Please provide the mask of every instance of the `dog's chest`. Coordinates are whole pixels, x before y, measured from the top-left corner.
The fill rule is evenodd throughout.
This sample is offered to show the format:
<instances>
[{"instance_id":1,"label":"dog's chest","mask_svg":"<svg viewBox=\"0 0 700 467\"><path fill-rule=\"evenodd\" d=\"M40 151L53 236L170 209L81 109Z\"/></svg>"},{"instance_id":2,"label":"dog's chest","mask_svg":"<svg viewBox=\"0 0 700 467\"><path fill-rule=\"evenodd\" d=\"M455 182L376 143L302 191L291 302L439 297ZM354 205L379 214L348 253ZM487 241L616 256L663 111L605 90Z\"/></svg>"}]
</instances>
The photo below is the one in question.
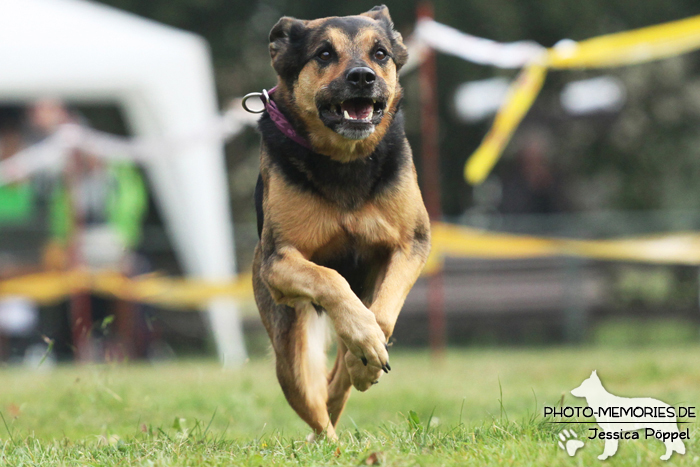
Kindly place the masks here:
<instances>
[{"instance_id":1,"label":"dog's chest","mask_svg":"<svg viewBox=\"0 0 700 467\"><path fill-rule=\"evenodd\" d=\"M362 247L366 246L381 245L392 247L400 243L402 220L405 216L386 200L381 199L362 205L359 209L350 211L340 209L336 206L310 193L290 188L282 184L272 184L268 192L268 205L277 207L273 209L266 209L266 219L284 243L293 245L308 257L320 252L341 249L350 242Z\"/></svg>"},{"instance_id":2,"label":"dog's chest","mask_svg":"<svg viewBox=\"0 0 700 467\"><path fill-rule=\"evenodd\" d=\"M339 212L329 222L328 230L332 233L325 243L342 245L351 244L356 245L361 248L378 246L393 247L400 243L401 232L393 217L395 213L390 212L381 204L368 203L357 211Z\"/></svg>"},{"instance_id":3,"label":"dog's chest","mask_svg":"<svg viewBox=\"0 0 700 467\"><path fill-rule=\"evenodd\" d=\"M310 255L310 260L315 263L335 270L347 280L352 290L363 300L370 299L373 293L376 279L387 263L392 250L390 238L393 234L383 219L371 219L348 216L339 223L339 227L335 231L336 235Z\"/></svg>"},{"instance_id":4,"label":"dog's chest","mask_svg":"<svg viewBox=\"0 0 700 467\"><path fill-rule=\"evenodd\" d=\"M399 231L385 211L372 204L371 204L358 211L345 213L339 215L338 224L341 231L350 238L362 243L372 245L382 244L391 245L398 243L399 239Z\"/></svg>"}]
</instances>

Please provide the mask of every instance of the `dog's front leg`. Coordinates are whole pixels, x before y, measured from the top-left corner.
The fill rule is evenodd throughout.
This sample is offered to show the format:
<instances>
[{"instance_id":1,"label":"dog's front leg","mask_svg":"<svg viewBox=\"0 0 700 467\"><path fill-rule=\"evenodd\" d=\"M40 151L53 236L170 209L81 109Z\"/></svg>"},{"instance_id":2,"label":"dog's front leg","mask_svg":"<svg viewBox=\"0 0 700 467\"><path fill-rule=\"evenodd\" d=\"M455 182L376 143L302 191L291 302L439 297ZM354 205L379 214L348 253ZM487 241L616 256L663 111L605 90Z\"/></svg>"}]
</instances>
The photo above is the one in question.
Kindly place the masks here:
<instances>
[{"instance_id":1,"label":"dog's front leg","mask_svg":"<svg viewBox=\"0 0 700 467\"><path fill-rule=\"evenodd\" d=\"M380 284L375 299L369 309L375 314L378 323L385 335L387 340L392 335L396 321L409 292L420 275L427 259L430 248L429 237L414 241L412 246L396 249L390 257L384 277Z\"/></svg>"},{"instance_id":2,"label":"dog's front leg","mask_svg":"<svg viewBox=\"0 0 700 467\"><path fill-rule=\"evenodd\" d=\"M386 338L374 315L361 301L351 289L347 281L335 270L320 266L308 260L294 247L283 247L264 259L261 269L261 277L268 287L275 301L281 304L291 305L300 300L309 300L325 309L338 335L346 345L349 351L358 359L378 369L388 369L388 354L386 348Z\"/></svg>"},{"instance_id":3,"label":"dog's front leg","mask_svg":"<svg viewBox=\"0 0 700 467\"><path fill-rule=\"evenodd\" d=\"M429 239L423 239L417 247L409 248L409 251L398 249L391 255L382 281L378 286L376 297L369 309L375 314L378 323L384 334L387 341L393 332L395 324L404 302L410 290L422 271L429 251ZM360 391L365 391L380 378L381 372L363 366L352 353L348 352L345 357L345 363L353 385Z\"/></svg>"}]
</instances>

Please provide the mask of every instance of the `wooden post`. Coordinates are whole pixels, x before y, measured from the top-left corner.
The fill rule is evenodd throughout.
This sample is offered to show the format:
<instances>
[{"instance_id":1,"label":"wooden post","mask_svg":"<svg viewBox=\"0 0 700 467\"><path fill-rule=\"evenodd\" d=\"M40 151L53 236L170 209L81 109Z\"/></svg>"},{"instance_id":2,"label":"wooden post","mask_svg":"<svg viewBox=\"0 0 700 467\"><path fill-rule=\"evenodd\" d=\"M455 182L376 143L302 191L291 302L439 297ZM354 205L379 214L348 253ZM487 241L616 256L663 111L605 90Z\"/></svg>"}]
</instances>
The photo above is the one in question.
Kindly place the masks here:
<instances>
[{"instance_id":1,"label":"wooden post","mask_svg":"<svg viewBox=\"0 0 700 467\"><path fill-rule=\"evenodd\" d=\"M423 188L423 195L431 221L440 221L442 217L441 205L438 112L437 78L436 59L435 52L431 49L427 49L421 65L419 69L422 148L421 153ZM428 310L430 347L434 357L438 357L443 354L446 343L446 324L444 308L444 292L442 272L440 269L428 278ZM417 19L426 18L432 19L434 15L432 2L424 2L417 5Z\"/></svg>"}]
</instances>

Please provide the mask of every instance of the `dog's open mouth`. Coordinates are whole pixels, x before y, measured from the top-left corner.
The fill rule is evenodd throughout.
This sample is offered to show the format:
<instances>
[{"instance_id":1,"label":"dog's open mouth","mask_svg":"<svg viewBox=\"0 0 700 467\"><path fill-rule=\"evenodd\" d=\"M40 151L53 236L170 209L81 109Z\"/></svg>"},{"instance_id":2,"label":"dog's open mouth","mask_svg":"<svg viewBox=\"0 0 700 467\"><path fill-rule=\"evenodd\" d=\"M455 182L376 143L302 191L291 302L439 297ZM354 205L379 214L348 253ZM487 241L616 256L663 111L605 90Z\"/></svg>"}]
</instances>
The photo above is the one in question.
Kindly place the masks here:
<instances>
[{"instance_id":1,"label":"dog's open mouth","mask_svg":"<svg viewBox=\"0 0 700 467\"><path fill-rule=\"evenodd\" d=\"M331 105L330 109L338 116L342 117L345 121L368 122L372 122L374 115L380 116L383 111L384 107L383 103L374 99L364 98L354 98L342 102L339 104Z\"/></svg>"},{"instance_id":2,"label":"dog's open mouth","mask_svg":"<svg viewBox=\"0 0 700 467\"><path fill-rule=\"evenodd\" d=\"M386 102L378 99L359 97L357 98L351 98L338 103L328 104L320 109L320 115L325 124L342 135L352 139L362 139L366 137L374 131L374 126L378 124L383 116Z\"/></svg>"},{"instance_id":3,"label":"dog's open mouth","mask_svg":"<svg viewBox=\"0 0 700 467\"><path fill-rule=\"evenodd\" d=\"M381 118L384 111L385 102L376 99L366 98L352 98L342 102L328 105L321 109L321 114L325 117L338 122L342 121L353 122L374 122L377 118Z\"/></svg>"}]
</instances>

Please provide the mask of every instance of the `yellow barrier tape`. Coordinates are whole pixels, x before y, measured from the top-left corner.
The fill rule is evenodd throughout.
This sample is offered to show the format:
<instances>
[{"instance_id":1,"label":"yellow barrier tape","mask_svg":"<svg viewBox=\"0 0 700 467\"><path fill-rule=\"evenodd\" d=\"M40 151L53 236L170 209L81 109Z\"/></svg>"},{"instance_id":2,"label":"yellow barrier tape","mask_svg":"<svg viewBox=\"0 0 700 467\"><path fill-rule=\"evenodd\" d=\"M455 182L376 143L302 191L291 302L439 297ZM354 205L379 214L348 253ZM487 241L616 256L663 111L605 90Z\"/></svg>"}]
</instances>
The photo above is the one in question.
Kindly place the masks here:
<instances>
[{"instance_id":1,"label":"yellow barrier tape","mask_svg":"<svg viewBox=\"0 0 700 467\"><path fill-rule=\"evenodd\" d=\"M540 65L534 64L525 68L520 74L509 90L509 94L506 99L508 103L504 111L498 113L490 130L482 143L466 165L464 176L471 185L481 183L491 171L515 130L530 108L543 85L547 69Z\"/></svg>"},{"instance_id":2,"label":"yellow barrier tape","mask_svg":"<svg viewBox=\"0 0 700 467\"><path fill-rule=\"evenodd\" d=\"M670 57L689 52L700 48L700 16L630 31L601 36L579 42L552 48L548 50L548 67L561 69L570 68L602 68L638 64Z\"/></svg>"},{"instance_id":3,"label":"yellow barrier tape","mask_svg":"<svg viewBox=\"0 0 700 467\"><path fill-rule=\"evenodd\" d=\"M113 271L102 271L92 272L85 270L49 272L37 273L0 281L0 297L13 295L31 298L41 304L55 303L73 294L90 292L123 300L175 308L181 307L194 308L202 306L212 299L223 296L244 300L252 299L252 282L250 274L241 274L231 283L219 283L203 280L165 277L151 274L130 278Z\"/></svg>"},{"instance_id":4,"label":"yellow barrier tape","mask_svg":"<svg viewBox=\"0 0 700 467\"><path fill-rule=\"evenodd\" d=\"M690 18L635 30L602 36L579 42L564 43L548 50L542 64L531 65L525 69L524 73L540 74L543 82L547 68L561 69L578 68L598 68L620 66L642 63L678 55L700 49L700 15ZM536 87L519 78L506 101L497 114L492 128L478 149L472 155L465 165L465 178L471 184L478 184L484 181L501 155L503 150L520 122L531 106L542 87L542 81ZM544 69L535 71L538 67Z\"/></svg>"},{"instance_id":5,"label":"yellow barrier tape","mask_svg":"<svg viewBox=\"0 0 700 467\"><path fill-rule=\"evenodd\" d=\"M694 232L608 240L576 240L528 236L490 232L447 224L433 224L432 230L433 246L426 271L429 274L439 269L444 257L462 257L492 259L520 259L538 257L568 256L610 261L636 262L654 264L671 264L700 266L700 234Z\"/></svg>"},{"instance_id":6,"label":"yellow barrier tape","mask_svg":"<svg viewBox=\"0 0 700 467\"><path fill-rule=\"evenodd\" d=\"M444 257L455 257L493 259L519 259L541 257L567 256L610 261L636 262L654 264L671 264L700 266L700 233L691 232L687 233L607 240L576 240L497 233L436 222L432 227L432 249L423 274L431 274L441 269ZM75 293L92 293L134 302L151 304L175 309L180 308L192 309L201 307L217 297L229 297L241 300L252 300L252 279L250 273L240 275L228 284L195 279L174 278L151 274L130 278L113 271L102 271L74 270L37 273L0 281L0 297L14 295L30 298L41 304L55 303Z\"/></svg>"}]
</instances>

